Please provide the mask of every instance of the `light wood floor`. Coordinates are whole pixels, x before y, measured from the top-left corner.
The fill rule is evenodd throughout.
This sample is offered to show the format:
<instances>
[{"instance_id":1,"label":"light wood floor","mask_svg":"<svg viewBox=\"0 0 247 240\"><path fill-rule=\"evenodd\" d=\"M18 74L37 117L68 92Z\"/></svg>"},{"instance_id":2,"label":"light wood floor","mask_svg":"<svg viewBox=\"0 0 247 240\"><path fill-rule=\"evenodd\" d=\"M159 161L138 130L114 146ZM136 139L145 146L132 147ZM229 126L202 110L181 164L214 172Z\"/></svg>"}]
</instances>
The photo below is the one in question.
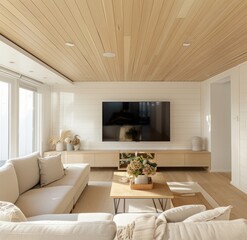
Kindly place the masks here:
<instances>
[{"instance_id":1,"label":"light wood floor","mask_svg":"<svg viewBox=\"0 0 247 240\"><path fill-rule=\"evenodd\" d=\"M247 219L247 194L245 194L230 184L231 179L229 173L211 173L202 169L184 169L162 168L158 170L164 173L166 181L180 181L178 182L193 181L198 182L214 199L221 206L225 206L232 205L233 207L231 214L231 219L242 218ZM90 181L111 181L115 168L91 168Z\"/></svg>"}]
</instances>

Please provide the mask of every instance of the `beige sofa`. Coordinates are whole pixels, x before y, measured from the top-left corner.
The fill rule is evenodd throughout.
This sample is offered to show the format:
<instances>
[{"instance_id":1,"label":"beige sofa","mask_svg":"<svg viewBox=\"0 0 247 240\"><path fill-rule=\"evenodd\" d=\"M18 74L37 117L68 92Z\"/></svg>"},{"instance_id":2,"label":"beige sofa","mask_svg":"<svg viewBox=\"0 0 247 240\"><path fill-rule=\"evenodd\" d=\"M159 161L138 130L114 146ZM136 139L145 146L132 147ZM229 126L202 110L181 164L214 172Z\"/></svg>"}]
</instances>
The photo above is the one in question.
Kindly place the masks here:
<instances>
[{"instance_id":1,"label":"beige sofa","mask_svg":"<svg viewBox=\"0 0 247 240\"><path fill-rule=\"evenodd\" d=\"M165 212L158 217L153 214L118 214L114 216L108 213L91 213L69 214L58 214L37 216L29 218L24 222L14 222L0 221L0 240L6 239L10 240L25 239L39 240L43 239L50 240L77 240L81 239L86 240L90 240L94 239L101 240L124 240L128 239L139 240L212 240L247 240L247 221L243 219L228 221L225 220L200 222L169 222L169 217ZM179 211L177 215L183 215Z\"/></svg>"},{"instance_id":2,"label":"beige sofa","mask_svg":"<svg viewBox=\"0 0 247 240\"><path fill-rule=\"evenodd\" d=\"M39 153L34 153L27 156L8 160L0 169L0 201L5 201L13 203L20 208L27 218L28 217L44 214L69 213L72 209L88 182L89 178L90 168L89 164L73 164L65 166L62 164L60 155L54 156L47 158L41 158Z\"/></svg>"}]
</instances>

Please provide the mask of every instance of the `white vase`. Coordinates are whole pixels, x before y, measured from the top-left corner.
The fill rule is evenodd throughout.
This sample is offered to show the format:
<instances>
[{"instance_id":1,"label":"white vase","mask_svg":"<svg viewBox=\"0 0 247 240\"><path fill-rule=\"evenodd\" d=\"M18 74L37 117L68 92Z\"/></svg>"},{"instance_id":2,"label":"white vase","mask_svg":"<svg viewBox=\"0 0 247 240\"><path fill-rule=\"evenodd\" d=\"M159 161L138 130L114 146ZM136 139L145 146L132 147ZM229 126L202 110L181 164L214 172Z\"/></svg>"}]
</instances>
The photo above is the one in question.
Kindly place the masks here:
<instances>
[{"instance_id":1,"label":"white vase","mask_svg":"<svg viewBox=\"0 0 247 240\"><path fill-rule=\"evenodd\" d=\"M134 182L136 184L148 184L148 176L144 175L137 175L139 176L135 177Z\"/></svg>"},{"instance_id":2,"label":"white vase","mask_svg":"<svg viewBox=\"0 0 247 240\"><path fill-rule=\"evenodd\" d=\"M72 144L68 143L66 145L66 150L69 151L73 151L74 150L74 146Z\"/></svg>"},{"instance_id":3,"label":"white vase","mask_svg":"<svg viewBox=\"0 0 247 240\"><path fill-rule=\"evenodd\" d=\"M202 144L203 146L202 138L198 136L196 136L192 138L192 151L202 151Z\"/></svg>"},{"instance_id":4,"label":"white vase","mask_svg":"<svg viewBox=\"0 0 247 240\"><path fill-rule=\"evenodd\" d=\"M63 151L64 150L64 146L63 142L59 142L57 143L56 144L56 151Z\"/></svg>"}]
</instances>

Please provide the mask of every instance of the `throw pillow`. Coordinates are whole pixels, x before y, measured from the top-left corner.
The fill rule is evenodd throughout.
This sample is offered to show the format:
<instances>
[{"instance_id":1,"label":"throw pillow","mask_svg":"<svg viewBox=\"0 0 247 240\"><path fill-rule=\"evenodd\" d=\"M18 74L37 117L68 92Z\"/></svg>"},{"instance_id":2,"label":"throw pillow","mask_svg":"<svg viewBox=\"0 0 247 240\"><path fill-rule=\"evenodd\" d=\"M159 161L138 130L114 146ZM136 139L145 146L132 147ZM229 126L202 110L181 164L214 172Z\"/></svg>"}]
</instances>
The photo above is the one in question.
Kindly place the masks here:
<instances>
[{"instance_id":1,"label":"throw pillow","mask_svg":"<svg viewBox=\"0 0 247 240\"><path fill-rule=\"evenodd\" d=\"M167 222L181 222L185 220L187 218L195 214L202 212L206 210L206 207L203 205L197 204L199 205L186 205L173 208L167 210L162 213L161 213L159 217L163 217L164 216L166 218Z\"/></svg>"},{"instance_id":2,"label":"throw pillow","mask_svg":"<svg viewBox=\"0 0 247 240\"><path fill-rule=\"evenodd\" d=\"M9 202L1 201L0 202L0 221L20 222L27 221L26 217L25 216L19 208L13 204Z\"/></svg>"},{"instance_id":3,"label":"throw pillow","mask_svg":"<svg viewBox=\"0 0 247 240\"><path fill-rule=\"evenodd\" d=\"M0 198L3 202L4 201L15 203L19 196L19 187L17 178L16 173L14 167L12 163L7 162L1 167L0 168Z\"/></svg>"},{"instance_id":4,"label":"throw pillow","mask_svg":"<svg viewBox=\"0 0 247 240\"><path fill-rule=\"evenodd\" d=\"M13 164L16 174L18 180L19 192L21 194L32 188L39 183L40 177L39 172L38 159L40 156L39 152L34 152L34 153L24 156L11 159L7 161Z\"/></svg>"},{"instance_id":5,"label":"throw pillow","mask_svg":"<svg viewBox=\"0 0 247 240\"><path fill-rule=\"evenodd\" d=\"M40 183L41 187L60 179L64 176L64 170L63 165L61 159L61 154L58 154L56 155L43 158L39 158L40 177Z\"/></svg>"},{"instance_id":6,"label":"throw pillow","mask_svg":"<svg viewBox=\"0 0 247 240\"><path fill-rule=\"evenodd\" d=\"M224 220L229 220L230 218L230 214L232 206L229 206L225 207L220 207L210 210L205 211L194 215L184 220L184 222L203 222L207 221Z\"/></svg>"}]
</instances>

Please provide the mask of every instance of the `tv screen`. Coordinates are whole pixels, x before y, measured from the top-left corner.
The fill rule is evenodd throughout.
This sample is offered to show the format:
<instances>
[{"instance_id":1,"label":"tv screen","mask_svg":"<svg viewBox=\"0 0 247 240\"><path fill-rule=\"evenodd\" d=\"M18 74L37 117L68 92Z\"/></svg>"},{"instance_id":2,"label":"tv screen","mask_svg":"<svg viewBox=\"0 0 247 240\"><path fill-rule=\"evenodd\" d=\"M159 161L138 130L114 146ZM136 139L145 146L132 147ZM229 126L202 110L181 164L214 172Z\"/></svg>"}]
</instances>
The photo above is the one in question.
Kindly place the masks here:
<instances>
[{"instance_id":1,"label":"tv screen","mask_svg":"<svg viewBox=\"0 0 247 240\"><path fill-rule=\"evenodd\" d=\"M153 101L151 102L140 101L136 102L102 102L102 130L103 128L102 139L104 141L170 141L170 102L157 102Z\"/></svg>"}]
</instances>

